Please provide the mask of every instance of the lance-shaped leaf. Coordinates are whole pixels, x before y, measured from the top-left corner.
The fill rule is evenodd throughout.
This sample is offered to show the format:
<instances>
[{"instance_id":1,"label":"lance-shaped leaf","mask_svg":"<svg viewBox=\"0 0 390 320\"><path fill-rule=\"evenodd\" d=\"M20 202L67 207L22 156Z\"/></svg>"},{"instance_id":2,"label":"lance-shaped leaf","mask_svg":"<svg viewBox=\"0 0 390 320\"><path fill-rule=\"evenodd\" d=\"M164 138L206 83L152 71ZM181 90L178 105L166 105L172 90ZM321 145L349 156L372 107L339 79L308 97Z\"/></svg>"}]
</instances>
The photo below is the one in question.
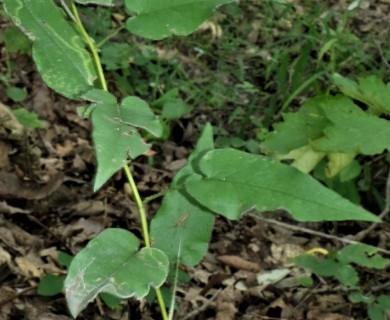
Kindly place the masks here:
<instances>
[{"instance_id":1,"label":"lance-shaped leaf","mask_svg":"<svg viewBox=\"0 0 390 320\"><path fill-rule=\"evenodd\" d=\"M105 292L120 298L125 298L134 297L139 299L147 295L151 286L156 288L161 286L167 277L169 263L165 254L159 250L154 248L143 248L138 251L139 245L138 239L131 233L123 229L118 229L110 228L105 230L88 243L87 247L80 251L73 260L69 268L67 277L64 284L66 297L71 314L75 317L79 314L81 310L101 292Z\"/></svg>"},{"instance_id":2,"label":"lance-shaped leaf","mask_svg":"<svg viewBox=\"0 0 390 320\"><path fill-rule=\"evenodd\" d=\"M168 37L172 35L185 36L195 31L212 13L217 6L231 2L234 0L144 0L126 0L125 4L128 10L137 14L126 21L126 26L129 31L139 36L155 40L159 40Z\"/></svg>"},{"instance_id":3,"label":"lance-shaped leaf","mask_svg":"<svg viewBox=\"0 0 390 320\"><path fill-rule=\"evenodd\" d=\"M171 188L164 198L163 202L156 215L151 222L151 237L154 242L154 247L161 249L168 257L171 262L176 261L180 245L181 251L180 262L188 266L192 266L198 263L204 256L207 251L208 246L211 236L214 220L214 214L191 199L180 186L184 178L197 172L197 164L202 154L206 151L214 148L212 130L211 126L207 124L200 138L194 151L189 158L187 165L180 170L176 175Z\"/></svg>"},{"instance_id":4,"label":"lance-shaped leaf","mask_svg":"<svg viewBox=\"0 0 390 320\"><path fill-rule=\"evenodd\" d=\"M379 218L364 209L353 204L336 193L322 185L310 176L301 172L296 169L263 156L250 154L231 149L222 149L220 150L210 151L203 156L199 163L199 168L203 175L193 175L186 180L185 187L189 194L205 207L230 219L237 219L244 213L253 208L263 211L274 210L280 208L287 210L296 219L301 221L350 220L358 220L379 221Z\"/></svg>"},{"instance_id":5,"label":"lance-shaped leaf","mask_svg":"<svg viewBox=\"0 0 390 320\"><path fill-rule=\"evenodd\" d=\"M128 159L133 159L146 152L150 149L150 145L145 143L138 131L138 127L144 129L157 136L161 135L162 131L162 127L157 117L153 113L147 103L139 98L135 97L128 97L123 100L119 107L115 102L115 97L111 98L107 92L97 90L93 90L84 95L84 97L95 102L91 117L93 126L93 130L92 134L96 152L97 162L97 171L94 186L95 191L99 189L111 176L127 163Z\"/></svg>"},{"instance_id":6,"label":"lance-shaped leaf","mask_svg":"<svg viewBox=\"0 0 390 320\"><path fill-rule=\"evenodd\" d=\"M359 83L344 77L337 73L333 75L333 80L335 83L344 94L352 98L360 101L366 104L374 109L378 112L383 113L390 115L390 106L388 102L390 101L390 83L384 85L383 81L376 76L371 76L364 78L359 79Z\"/></svg>"},{"instance_id":7,"label":"lance-shaped leaf","mask_svg":"<svg viewBox=\"0 0 390 320\"><path fill-rule=\"evenodd\" d=\"M38 1L40 0L4 0L5 11L10 15L14 22L33 42L33 58L43 79L48 86L59 93L69 98L78 99L82 93L93 87L93 82L96 76L91 59L84 47L83 42L81 38L72 26L70 22L66 21L65 17L63 13L52 0Z\"/></svg>"},{"instance_id":8,"label":"lance-shaped leaf","mask_svg":"<svg viewBox=\"0 0 390 320\"><path fill-rule=\"evenodd\" d=\"M107 6L113 6L115 1L118 1L116 0L77 0L75 1L81 4L93 4Z\"/></svg>"}]
</instances>

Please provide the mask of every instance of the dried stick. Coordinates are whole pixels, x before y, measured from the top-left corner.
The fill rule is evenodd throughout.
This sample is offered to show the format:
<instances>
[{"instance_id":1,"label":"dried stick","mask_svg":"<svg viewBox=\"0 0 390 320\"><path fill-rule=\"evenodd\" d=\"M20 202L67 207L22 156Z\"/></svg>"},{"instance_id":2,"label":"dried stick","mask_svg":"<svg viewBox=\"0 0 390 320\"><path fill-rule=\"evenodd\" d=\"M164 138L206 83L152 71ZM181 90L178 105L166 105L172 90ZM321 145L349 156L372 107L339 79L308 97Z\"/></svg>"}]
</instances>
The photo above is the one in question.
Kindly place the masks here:
<instances>
[{"instance_id":1,"label":"dried stick","mask_svg":"<svg viewBox=\"0 0 390 320\"><path fill-rule=\"evenodd\" d=\"M389 170L386 182L385 193L385 205L382 211L379 215L379 218L383 220L389 213L390 211L390 170ZM374 223L373 223L367 228L363 230L356 234L353 238L353 240L357 241L361 241L373 230L380 224L376 222Z\"/></svg>"},{"instance_id":2,"label":"dried stick","mask_svg":"<svg viewBox=\"0 0 390 320\"><path fill-rule=\"evenodd\" d=\"M183 319L184 320L192 319L193 318L206 309L216 298L222 290L223 289L220 289L216 291L211 298L210 298L200 307L187 314Z\"/></svg>"},{"instance_id":3,"label":"dried stick","mask_svg":"<svg viewBox=\"0 0 390 320\"><path fill-rule=\"evenodd\" d=\"M286 229L288 229L313 235L328 239L329 239L349 244L363 244L361 242L340 237L332 235L310 229L304 227L296 226L286 223L266 218L264 218L254 214L250 214L250 215L263 222L265 222L271 224L277 225ZM387 255L390 255L390 251L382 248L376 247L377 251Z\"/></svg>"}]
</instances>

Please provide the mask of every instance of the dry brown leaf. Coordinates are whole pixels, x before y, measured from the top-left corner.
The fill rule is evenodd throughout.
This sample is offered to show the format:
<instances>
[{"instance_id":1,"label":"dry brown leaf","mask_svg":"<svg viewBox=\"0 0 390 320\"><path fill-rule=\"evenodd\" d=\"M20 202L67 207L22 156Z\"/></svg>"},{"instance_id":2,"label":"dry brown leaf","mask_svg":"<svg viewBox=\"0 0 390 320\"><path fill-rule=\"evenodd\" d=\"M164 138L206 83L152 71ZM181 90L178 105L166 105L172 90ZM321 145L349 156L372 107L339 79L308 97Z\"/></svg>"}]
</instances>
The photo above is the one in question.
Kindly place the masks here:
<instances>
[{"instance_id":1,"label":"dry brown leaf","mask_svg":"<svg viewBox=\"0 0 390 320\"><path fill-rule=\"evenodd\" d=\"M60 187L64 179L64 173L59 173L50 180L47 184L43 185L30 181L23 181L14 173L0 171L0 197L7 199L18 199L37 200L45 198L51 194Z\"/></svg>"},{"instance_id":2,"label":"dry brown leaf","mask_svg":"<svg viewBox=\"0 0 390 320\"><path fill-rule=\"evenodd\" d=\"M235 305L239 303L241 299L241 295L239 291L230 286L226 288L218 295L216 303L216 320L232 320L236 319L236 314L238 310Z\"/></svg>"},{"instance_id":3,"label":"dry brown leaf","mask_svg":"<svg viewBox=\"0 0 390 320\"><path fill-rule=\"evenodd\" d=\"M42 270L33 262L23 257L17 257L16 256L15 261L20 270L21 274L27 278L34 277L40 278L42 275Z\"/></svg>"}]
</instances>

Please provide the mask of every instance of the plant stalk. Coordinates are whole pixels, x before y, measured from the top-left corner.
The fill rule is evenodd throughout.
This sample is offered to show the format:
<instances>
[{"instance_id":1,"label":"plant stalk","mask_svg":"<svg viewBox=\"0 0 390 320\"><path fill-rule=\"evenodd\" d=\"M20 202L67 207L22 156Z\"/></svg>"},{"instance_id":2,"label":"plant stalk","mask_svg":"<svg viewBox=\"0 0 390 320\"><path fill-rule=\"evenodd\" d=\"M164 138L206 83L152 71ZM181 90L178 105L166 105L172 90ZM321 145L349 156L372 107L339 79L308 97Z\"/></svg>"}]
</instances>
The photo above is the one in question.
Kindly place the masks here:
<instances>
[{"instance_id":1,"label":"plant stalk","mask_svg":"<svg viewBox=\"0 0 390 320\"><path fill-rule=\"evenodd\" d=\"M80 33L89 48L90 52L91 52L96 70L101 86L104 91L108 91L108 89L98 51L94 43L89 36L85 29L79 16L77 8L75 4L74 0L70 0L71 9L75 19L75 22ZM145 244L145 247L151 247L146 214L144 205L141 198L137 187L128 165L126 163L123 168L133 193L135 201L137 205L140 216L141 222L142 232ZM168 316L164 301L162 295L160 288L155 288L156 296L160 307L161 313L163 320L168 320Z\"/></svg>"},{"instance_id":2,"label":"plant stalk","mask_svg":"<svg viewBox=\"0 0 390 320\"><path fill-rule=\"evenodd\" d=\"M102 89L106 91L108 91L107 84L104 75L103 70L98 52L93 42L86 31L83 25L79 16L77 8L75 4L74 0L70 0L71 9L73 14L76 21L76 25L78 29L84 40L88 46L93 57L93 59L98 77L101 84Z\"/></svg>"}]
</instances>

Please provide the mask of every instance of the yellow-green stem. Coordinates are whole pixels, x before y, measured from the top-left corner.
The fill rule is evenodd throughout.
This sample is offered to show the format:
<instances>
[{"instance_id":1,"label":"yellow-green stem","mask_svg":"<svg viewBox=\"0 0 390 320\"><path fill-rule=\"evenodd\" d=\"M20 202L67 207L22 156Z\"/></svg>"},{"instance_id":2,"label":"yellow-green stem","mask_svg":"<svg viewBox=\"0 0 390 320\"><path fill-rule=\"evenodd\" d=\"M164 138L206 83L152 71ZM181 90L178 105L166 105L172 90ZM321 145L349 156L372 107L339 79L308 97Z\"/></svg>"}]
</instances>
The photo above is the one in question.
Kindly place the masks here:
<instances>
[{"instance_id":1,"label":"yellow-green stem","mask_svg":"<svg viewBox=\"0 0 390 320\"><path fill-rule=\"evenodd\" d=\"M101 86L103 90L108 91L107 85L100 60L98 52L95 45L89 36L84 27L79 16L77 8L75 4L74 0L70 0L71 9L73 14L75 18L77 27L84 40L88 46L92 55L96 70ZM143 236L146 247L150 247L150 240L148 228L148 224L144 205L139 194L138 189L136 185L128 165L126 164L123 168L131 188L139 211ZM155 290L158 303L160 307L163 320L168 320L168 316L162 294L159 288L156 288Z\"/></svg>"},{"instance_id":2,"label":"yellow-green stem","mask_svg":"<svg viewBox=\"0 0 390 320\"><path fill-rule=\"evenodd\" d=\"M147 222L146 213L140 196L134 180L130 170L128 166L126 164L123 169L124 169L127 179L131 187L132 192L138 208L140 215L141 222L142 232L146 247L150 247L150 239L148 230L148 226Z\"/></svg>"},{"instance_id":3,"label":"yellow-green stem","mask_svg":"<svg viewBox=\"0 0 390 320\"><path fill-rule=\"evenodd\" d=\"M76 20L76 24L79 30L79 31L90 50L92 55L98 77L100 81L102 89L106 91L108 91L107 86L99 56L99 55L95 46L93 42L86 31L83 25L79 16L77 8L75 4L74 0L70 0L71 9L74 16Z\"/></svg>"}]
</instances>

